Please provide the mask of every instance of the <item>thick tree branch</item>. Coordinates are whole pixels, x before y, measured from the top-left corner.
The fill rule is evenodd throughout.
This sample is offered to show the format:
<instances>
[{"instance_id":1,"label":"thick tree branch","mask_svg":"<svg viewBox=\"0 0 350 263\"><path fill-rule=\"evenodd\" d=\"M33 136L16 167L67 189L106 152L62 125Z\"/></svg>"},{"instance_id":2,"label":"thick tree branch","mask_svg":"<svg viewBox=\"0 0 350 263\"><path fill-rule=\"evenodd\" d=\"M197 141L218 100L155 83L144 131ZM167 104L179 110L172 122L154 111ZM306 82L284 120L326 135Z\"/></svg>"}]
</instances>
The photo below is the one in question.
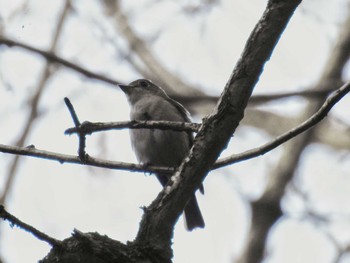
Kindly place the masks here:
<instances>
[{"instance_id":1,"label":"thick tree branch","mask_svg":"<svg viewBox=\"0 0 350 263\"><path fill-rule=\"evenodd\" d=\"M0 218L9 222L12 227L16 226L30 233L38 239L48 243L52 248L49 254L44 259L39 261L41 263L58 263L69 262L73 263L80 262L97 262L104 263L116 262L120 263L125 262L162 263L157 257L152 255L145 247L139 247L132 245L125 245L106 236L99 235L98 233L83 233L75 229L72 234L72 236L62 241L55 239L40 231L28 224L23 222L13 215L7 212L4 207L0 204Z\"/></svg>"},{"instance_id":2,"label":"thick tree branch","mask_svg":"<svg viewBox=\"0 0 350 263\"><path fill-rule=\"evenodd\" d=\"M188 157L184 161L169 182L169 186L162 191L157 198L146 210L141 222L140 227L135 243L149 244L163 252L165 262L169 262L172 254L170 248L174 225L191 195L197 189L223 149L224 149L243 116L243 113L249 98L266 62L271 55L276 44L294 11L301 1L269 1L266 10L250 36L240 60L238 62L212 115L205 119L197 135L193 146Z\"/></svg>"},{"instance_id":3,"label":"thick tree branch","mask_svg":"<svg viewBox=\"0 0 350 263\"><path fill-rule=\"evenodd\" d=\"M54 247L46 257L38 263L75 263L79 262L94 263L163 263L161 260L146 247L141 247L131 244L125 244L114 240L105 235L101 235L97 233L83 233L75 229L72 234L72 236L62 241L62 245L59 247Z\"/></svg>"}]
</instances>

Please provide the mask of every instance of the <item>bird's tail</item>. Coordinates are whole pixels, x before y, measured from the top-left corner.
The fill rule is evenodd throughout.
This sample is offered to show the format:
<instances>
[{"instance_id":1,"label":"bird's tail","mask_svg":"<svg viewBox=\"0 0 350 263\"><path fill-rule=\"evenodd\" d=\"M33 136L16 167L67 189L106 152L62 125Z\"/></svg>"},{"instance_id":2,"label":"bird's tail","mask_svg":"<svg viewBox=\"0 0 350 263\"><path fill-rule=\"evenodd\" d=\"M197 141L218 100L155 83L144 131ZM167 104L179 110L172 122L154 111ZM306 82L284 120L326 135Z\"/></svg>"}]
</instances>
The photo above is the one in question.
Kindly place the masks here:
<instances>
[{"instance_id":1,"label":"bird's tail","mask_svg":"<svg viewBox=\"0 0 350 263\"><path fill-rule=\"evenodd\" d=\"M184 210L184 218L185 226L188 231L192 231L195 228L204 228L205 224L200 210L198 204L197 200L195 196L193 196L188 202Z\"/></svg>"}]
</instances>

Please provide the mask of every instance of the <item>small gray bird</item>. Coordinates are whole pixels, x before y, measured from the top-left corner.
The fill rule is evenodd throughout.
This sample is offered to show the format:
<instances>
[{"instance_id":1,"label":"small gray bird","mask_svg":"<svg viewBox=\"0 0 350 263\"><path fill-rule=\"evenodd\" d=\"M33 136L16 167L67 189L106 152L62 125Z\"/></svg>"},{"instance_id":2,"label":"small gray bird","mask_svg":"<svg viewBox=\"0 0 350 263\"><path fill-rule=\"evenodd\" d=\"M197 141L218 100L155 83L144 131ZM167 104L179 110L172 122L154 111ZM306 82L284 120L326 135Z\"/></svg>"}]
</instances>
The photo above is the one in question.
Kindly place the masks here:
<instances>
[{"instance_id":1,"label":"small gray bird","mask_svg":"<svg viewBox=\"0 0 350 263\"><path fill-rule=\"evenodd\" d=\"M138 161L144 164L169 167L175 167L179 166L187 154L193 142L193 136L191 132L154 129L130 129L130 134L132 145ZM148 120L190 122L188 111L179 103L172 99L159 87L150 81L144 79L140 79L130 83L129 85L118 85L127 96L131 109L130 116L131 120ZM203 228L205 224L198 205L195 195L193 195L186 205L184 211L186 228L190 231L198 227ZM163 174L155 174L163 187L167 184L169 177ZM202 185L199 190L204 193Z\"/></svg>"}]
</instances>

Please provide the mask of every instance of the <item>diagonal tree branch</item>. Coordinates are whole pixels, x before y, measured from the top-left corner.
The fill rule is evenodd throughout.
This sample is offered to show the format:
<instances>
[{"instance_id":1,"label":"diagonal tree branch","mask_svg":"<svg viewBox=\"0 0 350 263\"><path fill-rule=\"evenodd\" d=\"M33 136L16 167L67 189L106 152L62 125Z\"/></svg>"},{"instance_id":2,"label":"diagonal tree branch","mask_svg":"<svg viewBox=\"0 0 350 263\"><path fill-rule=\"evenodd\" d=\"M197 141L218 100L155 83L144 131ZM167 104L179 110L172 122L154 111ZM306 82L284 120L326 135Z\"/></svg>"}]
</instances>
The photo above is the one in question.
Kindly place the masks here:
<instances>
[{"instance_id":1,"label":"diagonal tree branch","mask_svg":"<svg viewBox=\"0 0 350 263\"><path fill-rule=\"evenodd\" d=\"M298 125L302 119L298 116L285 116L269 111L258 109L247 109L246 112L245 117L242 121L242 125L253 127L260 129L267 133L272 137L276 137ZM319 143L327 145L335 149L342 150L348 150L350 147L350 138L346 132L349 126L345 124L339 124L331 115L330 118L325 119L319 126L312 139L312 143Z\"/></svg>"},{"instance_id":2,"label":"diagonal tree branch","mask_svg":"<svg viewBox=\"0 0 350 263\"><path fill-rule=\"evenodd\" d=\"M223 167L227 165L257 157L266 153L272 150L302 133L305 132L314 126L327 116L327 115L334 105L341 100L344 96L350 92L350 83L347 83L340 88L331 95L324 103L317 112L305 121L296 127L281 135L276 138L272 141L265 144L261 146L247 151L242 153L233 155L229 157L219 160L214 164L213 168L215 169Z\"/></svg>"},{"instance_id":3,"label":"diagonal tree branch","mask_svg":"<svg viewBox=\"0 0 350 263\"><path fill-rule=\"evenodd\" d=\"M48 51L42 50L34 47L14 40L4 37L0 36L0 45L5 45L9 47L18 47L30 51L39 55L46 59L50 63L57 63L63 65L68 68L75 71L80 73L86 77L102 81L109 84L117 86L122 82L107 77L84 68L78 65L60 57L55 54L53 48Z\"/></svg>"},{"instance_id":4,"label":"diagonal tree branch","mask_svg":"<svg viewBox=\"0 0 350 263\"><path fill-rule=\"evenodd\" d=\"M55 239L40 231L26 223L25 223L6 211L3 205L0 205L0 218L9 222L12 226L16 226L32 234L38 239L46 242L52 246L60 246L61 242L60 240Z\"/></svg>"},{"instance_id":5,"label":"diagonal tree branch","mask_svg":"<svg viewBox=\"0 0 350 263\"><path fill-rule=\"evenodd\" d=\"M269 1L265 12L249 37L242 55L235 68L227 84L216 108L212 114L204 120L201 128L197 134L194 144L189 154L179 168L162 192L158 196L156 200L147 208L140 224L140 229L134 242L138 244L147 244L154 249L163 251L164 262L169 262L172 255L171 248L171 240L175 223L193 192L197 189L220 154L227 144L236 128L243 117L243 113L249 98L266 62L271 55L274 48L293 13L301 1Z\"/></svg>"}]
</instances>

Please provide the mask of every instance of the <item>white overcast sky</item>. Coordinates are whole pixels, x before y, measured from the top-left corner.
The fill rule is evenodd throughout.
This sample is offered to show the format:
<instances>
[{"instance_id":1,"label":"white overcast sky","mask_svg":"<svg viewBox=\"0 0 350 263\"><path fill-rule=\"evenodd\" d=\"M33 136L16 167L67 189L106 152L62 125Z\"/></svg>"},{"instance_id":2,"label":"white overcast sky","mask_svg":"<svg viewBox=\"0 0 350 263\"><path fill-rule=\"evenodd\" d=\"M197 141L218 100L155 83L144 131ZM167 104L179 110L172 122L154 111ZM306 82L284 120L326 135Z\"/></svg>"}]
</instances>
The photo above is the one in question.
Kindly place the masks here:
<instances>
[{"instance_id":1,"label":"white overcast sky","mask_svg":"<svg viewBox=\"0 0 350 263\"><path fill-rule=\"evenodd\" d=\"M156 179L142 174L83 167L30 158L22 158L14 188L5 207L17 217L58 239L68 238L74 228L84 231L95 231L124 242L134 239L142 213L140 207L150 204L161 188ZM223 0L203 15L191 16L181 14L177 1L158 1L157 5L150 5L150 0L124 1L123 7L134 27L141 36L150 40L160 34L151 45L156 55L170 70L190 83L201 85L206 92L218 95L226 83L250 33L263 11L267 0ZM174 262L227 263L240 253L248 228L249 211L245 205L245 198L255 198L262 190L269 170L276 164L281 148L273 153L226 169L210 173L205 182L206 196L198 196L207 228L189 233L184 230L181 218L176 226L174 241ZM346 1L307 0L301 5L288 26L263 74L255 92L264 93L297 90L314 84L323 68L341 23L347 12ZM74 136L68 137L63 134L65 129L73 125L63 101L66 96L71 99L81 120L100 121L128 120L129 109L124 94L102 83L83 78L78 74L62 68L50 79L40 104L43 115L35 124L27 142L38 148L76 155L77 140ZM128 82L140 77L117 53L113 45L103 43L110 38L122 47L123 40L118 37L97 1L89 0L73 1L75 11L68 19L58 45L57 54L92 70ZM28 112L27 98L35 89L43 68L43 59L22 50L0 47L0 143L12 145L19 135ZM291 216L280 221L271 233L268 244L269 254L266 263L331 262L335 250L323 232L313 224L299 219L304 207L300 198L290 194L283 203L285 211ZM305 189L312 192L321 210L350 213L344 203L348 200L350 157L341 158L338 152L320 145L312 145L304 155L313 157L305 159L298 173ZM0 0L0 26L4 35L40 48L48 49L53 29L64 0L31 0L21 13L14 12L24 1ZM21 230L3 223L1 227L0 252L8 262L36 262L48 253L50 247ZM88 137L88 152L92 155L114 160L135 162L127 131L113 131L103 136L98 134ZM240 128L226 152L238 152L266 142L269 138L264 134L248 128ZM269 109L292 115L303 110L303 101L290 100L272 105ZM331 112L350 124L348 112L349 98L345 99ZM0 154L0 169L5 171L12 156ZM349 231L349 222L339 222L335 233ZM4 176L0 176L0 190L3 186Z\"/></svg>"}]
</instances>

